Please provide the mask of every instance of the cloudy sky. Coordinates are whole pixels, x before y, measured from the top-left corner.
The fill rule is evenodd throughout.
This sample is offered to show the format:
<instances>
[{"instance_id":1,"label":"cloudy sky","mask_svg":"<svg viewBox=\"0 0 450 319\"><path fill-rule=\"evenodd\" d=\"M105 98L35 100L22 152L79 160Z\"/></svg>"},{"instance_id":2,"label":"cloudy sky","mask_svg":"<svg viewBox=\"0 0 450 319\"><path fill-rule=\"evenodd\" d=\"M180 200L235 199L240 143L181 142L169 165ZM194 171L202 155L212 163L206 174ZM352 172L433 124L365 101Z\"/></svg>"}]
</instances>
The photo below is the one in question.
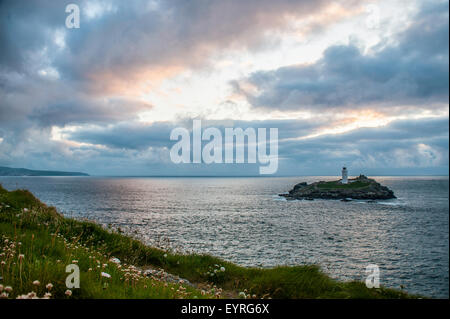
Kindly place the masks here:
<instances>
[{"instance_id":1,"label":"cloudy sky","mask_svg":"<svg viewBox=\"0 0 450 319\"><path fill-rule=\"evenodd\" d=\"M279 175L336 175L343 164L349 166L350 174L387 175L448 174L449 170L449 14L448 1L382 0L378 1L264 0L212 0L54 1L2 0L0 7L0 166L82 171L96 175L257 175L259 164L172 164L168 151L175 142L169 139L171 130L176 127L192 128L192 119L201 119L204 126L227 127L277 127L279 132ZM64 9L69 2L80 7L80 28L68 29L65 25L67 14Z\"/></svg>"}]
</instances>

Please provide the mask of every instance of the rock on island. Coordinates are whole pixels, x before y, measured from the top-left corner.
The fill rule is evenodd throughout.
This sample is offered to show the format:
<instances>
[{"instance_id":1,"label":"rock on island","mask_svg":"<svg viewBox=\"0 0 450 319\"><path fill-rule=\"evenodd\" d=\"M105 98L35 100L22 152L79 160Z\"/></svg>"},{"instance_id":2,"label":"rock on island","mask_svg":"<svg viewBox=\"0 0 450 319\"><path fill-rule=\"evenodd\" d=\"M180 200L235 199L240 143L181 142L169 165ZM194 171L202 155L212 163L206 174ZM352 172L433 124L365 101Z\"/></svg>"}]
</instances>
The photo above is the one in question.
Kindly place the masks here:
<instances>
[{"instance_id":1,"label":"rock on island","mask_svg":"<svg viewBox=\"0 0 450 319\"><path fill-rule=\"evenodd\" d=\"M281 194L279 195L287 198L285 199L340 199L345 200L356 199L371 200L396 198L392 190L387 187L380 184L373 179L368 178L361 174L359 177L351 179L346 179L346 183L342 183L342 180L334 181L321 181L309 184L303 182L295 185L293 189L287 194Z\"/></svg>"}]
</instances>

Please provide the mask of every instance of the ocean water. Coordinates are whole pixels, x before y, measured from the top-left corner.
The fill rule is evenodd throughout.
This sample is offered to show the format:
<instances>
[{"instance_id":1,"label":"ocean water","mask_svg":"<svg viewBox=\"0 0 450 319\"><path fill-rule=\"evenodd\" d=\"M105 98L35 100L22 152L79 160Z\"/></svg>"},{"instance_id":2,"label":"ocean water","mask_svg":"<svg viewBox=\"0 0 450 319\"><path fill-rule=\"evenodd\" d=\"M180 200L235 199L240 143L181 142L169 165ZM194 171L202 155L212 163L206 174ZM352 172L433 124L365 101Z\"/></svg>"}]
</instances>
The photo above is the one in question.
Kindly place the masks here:
<instances>
[{"instance_id":1,"label":"ocean water","mask_svg":"<svg viewBox=\"0 0 450 319\"><path fill-rule=\"evenodd\" d=\"M365 269L368 264L377 264L380 269L380 284L398 289L402 284L406 291L432 297L449 298L449 177L374 177L380 182L393 190L398 199L368 203L364 201L345 202L326 200L302 201L287 201L277 195L291 189L294 184L304 181L331 180L337 177L205 178L28 177L0 177L0 183L9 190L20 188L28 189L47 204L52 205L67 216L91 219L105 225L111 224L136 235L148 244L179 248L188 251L205 252L243 265L268 267L276 265L317 264L332 277L343 280L365 280Z\"/></svg>"}]
</instances>

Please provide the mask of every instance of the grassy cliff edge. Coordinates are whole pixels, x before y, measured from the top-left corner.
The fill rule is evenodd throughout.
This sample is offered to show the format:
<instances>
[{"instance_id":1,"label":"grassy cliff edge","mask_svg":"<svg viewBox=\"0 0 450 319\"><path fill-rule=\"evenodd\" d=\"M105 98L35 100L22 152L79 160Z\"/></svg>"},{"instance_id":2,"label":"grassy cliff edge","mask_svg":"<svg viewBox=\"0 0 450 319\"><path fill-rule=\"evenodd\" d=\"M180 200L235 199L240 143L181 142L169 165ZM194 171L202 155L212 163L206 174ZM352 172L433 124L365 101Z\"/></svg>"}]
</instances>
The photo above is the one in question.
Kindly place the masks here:
<instances>
[{"instance_id":1,"label":"grassy cliff edge","mask_svg":"<svg viewBox=\"0 0 450 319\"><path fill-rule=\"evenodd\" d=\"M0 298L31 298L35 297L58 298L231 298L237 297L246 298L416 298L402 291L387 288L369 289L361 282L340 282L331 278L322 272L317 265L283 266L268 269L243 267L209 255L173 253L145 245L141 242L133 238L112 230L106 229L91 221L81 221L63 217L54 207L49 207L42 203L27 190L8 191L0 186ZM66 268L68 264L78 264L80 271L80 288L68 289L65 284L67 275ZM155 271L150 275L145 275L142 268L160 269L188 280L189 282L181 280L168 282Z\"/></svg>"}]
</instances>

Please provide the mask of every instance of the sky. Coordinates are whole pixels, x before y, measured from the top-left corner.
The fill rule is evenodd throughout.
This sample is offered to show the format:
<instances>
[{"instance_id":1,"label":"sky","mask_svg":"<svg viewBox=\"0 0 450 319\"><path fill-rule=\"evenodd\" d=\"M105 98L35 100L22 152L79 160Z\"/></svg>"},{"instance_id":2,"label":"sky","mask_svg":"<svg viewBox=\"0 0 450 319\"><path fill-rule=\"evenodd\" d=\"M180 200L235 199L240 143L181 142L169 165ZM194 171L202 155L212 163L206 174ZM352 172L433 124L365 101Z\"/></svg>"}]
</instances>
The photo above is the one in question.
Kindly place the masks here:
<instances>
[{"instance_id":1,"label":"sky","mask_svg":"<svg viewBox=\"0 0 450 319\"><path fill-rule=\"evenodd\" d=\"M168 155L175 142L169 139L172 129L183 126L191 131L193 119L201 119L203 127L278 128L279 161L277 175L338 175L344 164L352 175L449 175L449 1L421 0L372 1L270 0L166 0L121 0L47 1L2 0L0 7L0 166L56 170L82 171L94 175L258 175L259 164L174 164ZM65 8L69 2L80 7L80 28L67 28Z\"/></svg>"}]
</instances>

